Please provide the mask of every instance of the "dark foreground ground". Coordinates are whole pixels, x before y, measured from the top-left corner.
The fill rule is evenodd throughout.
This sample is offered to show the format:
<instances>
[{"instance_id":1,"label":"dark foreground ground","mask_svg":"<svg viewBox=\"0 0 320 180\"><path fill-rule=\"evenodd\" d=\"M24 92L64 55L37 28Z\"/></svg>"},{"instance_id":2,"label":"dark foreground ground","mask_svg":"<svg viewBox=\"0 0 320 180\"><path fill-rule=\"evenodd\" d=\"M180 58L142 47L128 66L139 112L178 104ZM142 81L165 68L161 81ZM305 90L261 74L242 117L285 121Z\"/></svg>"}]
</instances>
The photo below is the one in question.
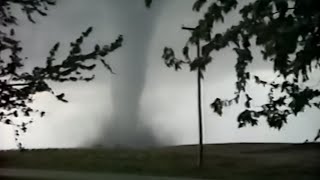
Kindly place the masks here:
<instances>
[{"instance_id":1,"label":"dark foreground ground","mask_svg":"<svg viewBox=\"0 0 320 180\"><path fill-rule=\"evenodd\" d=\"M96 172L129 173L141 175L170 176L189 177L193 177L215 179L233 179L237 180L248 179L270 180L268 179L302 179L320 179L320 143L311 143L307 144L227 144L205 145L205 163L202 169L196 168L197 156L197 146L182 146L140 150L118 149L56 149L33 150L22 152L10 150L11 151L0 151L0 168L12 168L58 170L64 170Z\"/></svg>"}]
</instances>

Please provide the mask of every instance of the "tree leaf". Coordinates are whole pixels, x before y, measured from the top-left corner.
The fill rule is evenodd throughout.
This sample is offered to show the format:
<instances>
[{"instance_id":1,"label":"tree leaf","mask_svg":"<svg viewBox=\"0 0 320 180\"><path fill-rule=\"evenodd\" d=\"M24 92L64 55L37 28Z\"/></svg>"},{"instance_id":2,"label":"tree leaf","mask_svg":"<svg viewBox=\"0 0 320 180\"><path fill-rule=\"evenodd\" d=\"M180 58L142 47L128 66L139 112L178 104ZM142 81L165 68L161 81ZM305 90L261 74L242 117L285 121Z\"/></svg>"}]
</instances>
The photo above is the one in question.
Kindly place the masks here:
<instances>
[{"instance_id":1,"label":"tree leaf","mask_svg":"<svg viewBox=\"0 0 320 180\"><path fill-rule=\"evenodd\" d=\"M146 7L150 8L152 3L152 0L145 0L145 3Z\"/></svg>"}]
</instances>

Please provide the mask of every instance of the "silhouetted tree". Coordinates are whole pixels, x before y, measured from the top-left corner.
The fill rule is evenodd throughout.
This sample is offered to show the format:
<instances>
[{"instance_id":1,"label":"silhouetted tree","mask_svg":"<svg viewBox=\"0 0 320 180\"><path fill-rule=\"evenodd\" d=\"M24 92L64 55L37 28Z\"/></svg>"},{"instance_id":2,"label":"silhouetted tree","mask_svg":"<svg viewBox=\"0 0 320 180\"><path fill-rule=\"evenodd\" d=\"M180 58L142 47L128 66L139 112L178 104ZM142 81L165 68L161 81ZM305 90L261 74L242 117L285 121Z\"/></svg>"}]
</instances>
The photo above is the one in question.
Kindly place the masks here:
<instances>
[{"instance_id":1,"label":"silhouetted tree","mask_svg":"<svg viewBox=\"0 0 320 180\"><path fill-rule=\"evenodd\" d=\"M259 117L265 117L270 127L280 129L287 121L288 115L296 115L301 112L307 107L315 107L320 108L320 104L317 99L320 95L320 91L314 87L310 86L306 84L312 71L319 70L320 61L320 1L316 0L255 0L244 5L239 11L242 18L237 24L230 27L223 33L212 34L212 30L216 24L224 22L224 17L232 11L237 10L238 0L217 0L209 2L208 9L204 14L203 18L199 20L198 25L188 40L187 44L182 50L186 60L176 59L173 49L165 47L163 57L167 66L172 67L178 70L182 64L188 64L191 70L195 70L199 68L205 70L206 65L210 63L212 58L212 52L221 50L230 46L238 56L235 68L237 77L235 98L224 100L217 98L211 105L215 113L222 115L223 108L239 102L240 94L244 92L246 99L245 103L246 109L238 116L239 128L249 124L253 126L257 125ZM247 67L254 60L251 51L251 47L262 47L261 53L264 60L272 63L274 72L277 76L276 80L269 82L264 80L248 71ZM269 102L261 106L260 110L256 110L250 106L252 99L246 90L246 84L251 80L259 85L270 88L269 97ZM206 45L202 46L201 58L190 60L188 53L188 47L197 43L198 38ZM193 6L193 11L199 11L208 2L205 0L197 0ZM254 41L256 46L250 45ZM283 94L276 98L279 93Z\"/></svg>"},{"instance_id":2,"label":"silhouetted tree","mask_svg":"<svg viewBox=\"0 0 320 180\"><path fill-rule=\"evenodd\" d=\"M269 126L280 130L286 122L290 115L297 115L302 112L308 107L315 107L320 109L320 104L319 100L320 92L316 87L306 85L310 75L313 71L319 70L320 64L320 0L258 0L248 1L243 7L237 9L239 0L196 0L193 6L193 11L199 12L206 4L208 8L203 16L182 50L185 60L177 59L173 49L168 47L164 48L163 58L167 66L179 70L183 64L187 64L191 71L198 70L204 71L206 67L212 60L213 52L227 48L231 46L238 57L235 66L236 77L237 76L235 97L228 99L216 98L211 105L213 111L221 116L223 113L223 108L234 104L238 104L241 94L244 94L246 109L240 113L237 119L239 128L243 127L249 124L252 126L258 125L258 119L265 118ZM272 63L274 72L278 76L274 81L267 81L249 72L247 68L254 60L251 51L253 47L259 47L264 60ZM269 88L268 98L268 102L258 108L252 107L251 104L252 99L246 88L249 81L252 81L259 85ZM225 16L234 11L238 11L241 18L236 24L226 29L223 33L212 34L214 27L220 23L224 23ZM188 50L190 46L196 45L199 40L204 44L201 48L201 58L190 59ZM150 8L151 1L146 1ZM255 59L256 62L261 59ZM250 44L254 42L254 46Z\"/></svg>"},{"instance_id":3,"label":"silhouetted tree","mask_svg":"<svg viewBox=\"0 0 320 180\"><path fill-rule=\"evenodd\" d=\"M15 38L15 28L18 28L18 22L17 9L12 9L19 7L20 9L32 23L35 23L33 16L36 15L47 16L48 7L56 5L56 0L1 0L0 3L0 122L6 125L11 125L15 127L15 138L18 148L23 149L21 142L18 142L18 137L22 132L26 132L28 126L33 120L26 122L19 119L20 116L29 117L39 114L41 117L45 115L45 112L34 109L29 105L33 102L33 95L37 93L46 91L52 93L58 100L66 103L65 93L56 94L47 83L49 81L58 82L75 81L90 81L94 79L94 75L87 77L83 75L83 71L93 71L98 63L102 63L108 70L112 72L110 65L105 62L104 57L120 47L123 41L121 34L111 45L100 45L96 44L90 52L84 53L81 48L85 40L91 33L94 28L90 27L79 36L75 41L70 43L70 52L62 59L57 61L56 54L60 47L60 43L56 43L49 52L49 55L46 60L46 65L43 67L38 66L33 68L32 72L24 72L23 68L25 59L20 54L23 49L20 44L19 40Z\"/></svg>"}]
</instances>

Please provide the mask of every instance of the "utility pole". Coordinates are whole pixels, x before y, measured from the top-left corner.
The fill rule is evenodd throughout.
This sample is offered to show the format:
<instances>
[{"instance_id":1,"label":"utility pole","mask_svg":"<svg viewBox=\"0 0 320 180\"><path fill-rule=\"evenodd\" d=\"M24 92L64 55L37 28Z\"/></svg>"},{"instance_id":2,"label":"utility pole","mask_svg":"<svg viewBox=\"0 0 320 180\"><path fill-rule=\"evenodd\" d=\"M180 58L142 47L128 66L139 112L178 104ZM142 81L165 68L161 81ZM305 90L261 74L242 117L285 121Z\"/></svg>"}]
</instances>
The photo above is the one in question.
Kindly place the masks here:
<instances>
[{"instance_id":1,"label":"utility pole","mask_svg":"<svg viewBox=\"0 0 320 180\"><path fill-rule=\"evenodd\" d=\"M198 98L198 119L199 137L199 145L198 163L198 167L202 168L201 167L203 166L203 135L202 110L201 85L201 71L199 67L197 70L197 80ZM198 38L196 43L197 47L197 58L200 58L200 41ZM182 30L186 30L193 31L195 30L195 28L185 27L183 25Z\"/></svg>"}]
</instances>

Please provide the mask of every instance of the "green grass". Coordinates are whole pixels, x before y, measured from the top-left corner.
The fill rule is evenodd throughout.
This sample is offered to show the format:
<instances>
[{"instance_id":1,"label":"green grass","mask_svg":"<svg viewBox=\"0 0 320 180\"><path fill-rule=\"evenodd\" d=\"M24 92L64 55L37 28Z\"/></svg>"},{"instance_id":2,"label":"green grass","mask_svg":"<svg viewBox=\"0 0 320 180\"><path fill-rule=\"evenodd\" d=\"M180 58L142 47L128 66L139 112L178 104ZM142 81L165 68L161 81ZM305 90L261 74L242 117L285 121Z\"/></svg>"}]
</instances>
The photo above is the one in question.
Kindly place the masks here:
<instances>
[{"instance_id":1,"label":"green grass","mask_svg":"<svg viewBox=\"0 0 320 180\"><path fill-rule=\"evenodd\" d=\"M0 176L0 179L3 180L51 180L49 179L45 179L41 178L41 179L30 178L26 178L12 177L4 177Z\"/></svg>"},{"instance_id":2,"label":"green grass","mask_svg":"<svg viewBox=\"0 0 320 180\"><path fill-rule=\"evenodd\" d=\"M320 144L223 144L219 145L205 145L205 163L202 169L196 168L197 152L197 146L182 146L140 150L118 149L81 149L43 150L35 150L23 152L13 151L4 151L0 152L0 167L65 170L97 172L130 173L143 175L175 176L226 179L255 179L259 178L259 180L270 179L320 179Z\"/></svg>"}]
</instances>

